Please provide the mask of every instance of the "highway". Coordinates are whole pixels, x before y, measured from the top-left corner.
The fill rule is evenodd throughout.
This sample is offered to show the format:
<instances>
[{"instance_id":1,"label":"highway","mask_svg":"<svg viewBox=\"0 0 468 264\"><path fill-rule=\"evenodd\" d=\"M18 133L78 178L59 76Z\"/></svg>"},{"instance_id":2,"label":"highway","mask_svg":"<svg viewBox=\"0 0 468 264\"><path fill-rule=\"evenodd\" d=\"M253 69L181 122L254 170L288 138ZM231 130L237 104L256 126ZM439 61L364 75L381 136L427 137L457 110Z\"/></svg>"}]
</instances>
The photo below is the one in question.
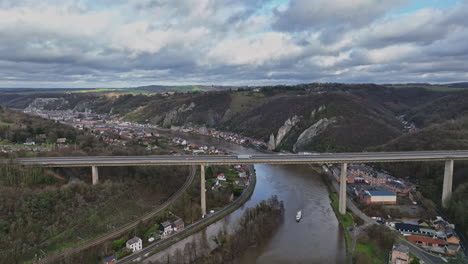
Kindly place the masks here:
<instances>
[{"instance_id":1,"label":"highway","mask_svg":"<svg viewBox=\"0 0 468 264\"><path fill-rule=\"evenodd\" d=\"M100 244L112 238L118 237L120 235L137 226L140 222L144 222L150 219L163 210L169 206L173 202L183 194L192 183L195 177L197 171L195 166L190 167L190 173L187 178L183 186L175 193L165 202L158 207L152 211L128 224L114 231L75 247L67 249L63 251L53 254L49 255L42 259L33 263L37 264L48 263L56 261L65 256L81 252L82 251L93 246Z\"/></svg>"},{"instance_id":2,"label":"highway","mask_svg":"<svg viewBox=\"0 0 468 264\"><path fill-rule=\"evenodd\" d=\"M421 151L399 152L370 152L348 153L328 153L306 154L273 154L251 155L170 155L144 156L90 156L68 157L51 157L8 159L1 160L2 163L15 162L25 165L33 165L47 167L73 167L96 166L140 166L163 165L201 165L205 164L218 165L253 164L299 164L326 163L391 162L430 161L461 160L468 160L468 151L464 150L452 151Z\"/></svg>"}]
</instances>

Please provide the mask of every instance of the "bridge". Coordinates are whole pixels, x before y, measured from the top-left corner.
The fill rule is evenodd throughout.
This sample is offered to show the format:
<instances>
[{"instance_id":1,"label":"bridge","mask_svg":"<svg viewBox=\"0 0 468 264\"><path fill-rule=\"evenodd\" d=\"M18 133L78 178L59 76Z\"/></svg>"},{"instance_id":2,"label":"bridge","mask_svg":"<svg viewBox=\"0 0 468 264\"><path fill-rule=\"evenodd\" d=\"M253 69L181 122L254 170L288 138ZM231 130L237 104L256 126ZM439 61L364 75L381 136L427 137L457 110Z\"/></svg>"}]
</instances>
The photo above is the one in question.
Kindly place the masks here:
<instances>
[{"instance_id":1,"label":"bridge","mask_svg":"<svg viewBox=\"0 0 468 264\"><path fill-rule=\"evenodd\" d=\"M205 173L204 169L206 165L264 164L307 164L342 163L341 167L339 201L339 210L341 214L346 214L346 189L347 163L403 162L426 161L441 161L445 162L445 167L442 197L442 205L446 207L450 199L452 192L454 161L463 160L468 160L468 151L462 150L456 151L422 151L400 152L371 152L349 153L325 153L303 154L273 154L251 155L166 155L144 156L95 156L61 157L22 158L10 160L2 160L3 163L13 162L28 166L55 167L92 167L92 180L93 184L98 184L98 167L109 166L142 166L165 165L201 165L201 201L202 215L206 215L205 180Z\"/></svg>"}]
</instances>

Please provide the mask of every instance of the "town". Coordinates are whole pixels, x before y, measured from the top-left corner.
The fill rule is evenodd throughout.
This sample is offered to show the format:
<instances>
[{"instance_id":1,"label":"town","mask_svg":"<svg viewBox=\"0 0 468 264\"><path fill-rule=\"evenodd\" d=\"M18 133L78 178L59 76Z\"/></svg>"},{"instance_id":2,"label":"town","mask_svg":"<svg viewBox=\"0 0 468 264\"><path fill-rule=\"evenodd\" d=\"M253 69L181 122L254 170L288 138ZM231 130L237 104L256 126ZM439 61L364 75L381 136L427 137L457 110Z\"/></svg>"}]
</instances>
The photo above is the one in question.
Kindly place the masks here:
<instances>
[{"instance_id":1,"label":"town","mask_svg":"<svg viewBox=\"0 0 468 264\"><path fill-rule=\"evenodd\" d=\"M430 253L449 256L453 256L462 250L460 239L455 229L455 225L438 215L434 209L424 203L422 195L417 191L416 186L408 180L394 177L385 172L377 170L367 164L349 164L347 172L347 192L359 208L363 212L377 223L385 226L404 236L407 240ZM411 262L408 246L397 244L393 247L390 257L390 264L406 264ZM329 171L337 183L340 181L340 174L341 166L329 164L323 167L325 171Z\"/></svg>"},{"instance_id":2,"label":"town","mask_svg":"<svg viewBox=\"0 0 468 264\"><path fill-rule=\"evenodd\" d=\"M417 190L416 185L408 179L397 178L384 171L380 171L366 164L350 164L347 171L347 192L362 212L373 219L376 223L384 225L406 237L407 240L428 252L441 255L453 256L462 250L462 244L455 230L455 226L436 213L433 208L425 204L422 195ZM68 110L46 110L38 108L28 108L23 111L31 115L35 115L86 131L110 145L124 145L135 144L143 147L149 152L156 150L165 149L170 153L214 155L229 154L229 152L213 146L201 145L182 138L181 133L191 133L213 137L237 144L244 145L264 150L268 144L261 141L229 132L218 131L212 128L184 126L173 126L165 131L179 133L175 136L162 135L160 131L165 130L155 125L134 123L123 120L116 116L92 113L91 111L79 112ZM136 236L125 241L119 240L116 244L116 254L106 259L106 263L110 263L142 249L145 245L168 238L184 229L184 221L171 213L170 217L158 223L140 237ZM0 151L6 153L24 150L36 152L46 152L52 149L73 148L73 143L65 137L56 138L55 142L48 142L47 134L39 134L34 138L27 138L23 145L17 144L0 144ZM242 189L249 185L249 167L241 165L236 165L207 179L207 189L215 191L225 188L230 184ZM390 257L390 263L410 263L410 256L408 247L402 244L395 244ZM340 179L340 165L327 164L323 166L324 171L329 172L338 183ZM414 132L416 128L402 118L398 119L405 124L405 128L410 133ZM214 209L209 212L214 214Z\"/></svg>"}]
</instances>

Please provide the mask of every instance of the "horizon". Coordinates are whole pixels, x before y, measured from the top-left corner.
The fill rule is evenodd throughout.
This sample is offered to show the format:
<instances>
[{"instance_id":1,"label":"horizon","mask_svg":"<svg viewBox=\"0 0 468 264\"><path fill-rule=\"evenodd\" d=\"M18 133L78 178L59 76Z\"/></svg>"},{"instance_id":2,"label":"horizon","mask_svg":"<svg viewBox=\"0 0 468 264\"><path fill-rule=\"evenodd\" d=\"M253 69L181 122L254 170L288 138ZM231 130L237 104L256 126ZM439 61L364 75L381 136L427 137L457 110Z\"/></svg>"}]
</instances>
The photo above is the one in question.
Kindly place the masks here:
<instances>
[{"instance_id":1,"label":"horizon","mask_svg":"<svg viewBox=\"0 0 468 264\"><path fill-rule=\"evenodd\" d=\"M308 82L302 83L286 84L260 85L234 85L212 84L151 84L139 86L117 87L55 87L0 87L0 90L17 89L25 89L38 90L42 89L61 90L79 90L83 89L87 90L102 89L134 89L138 88L155 86L166 87L182 87L186 86L203 87L224 87L247 88L265 87L274 86L293 86L311 84L342 84L357 85L361 84L368 85L378 85L382 86L389 85L428 85L435 86L439 85L444 86L444 85L463 84L468 83L468 81L455 81L453 82L430 83L414 82L405 82L385 83L363 82L350 83L342 82Z\"/></svg>"}]
</instances>

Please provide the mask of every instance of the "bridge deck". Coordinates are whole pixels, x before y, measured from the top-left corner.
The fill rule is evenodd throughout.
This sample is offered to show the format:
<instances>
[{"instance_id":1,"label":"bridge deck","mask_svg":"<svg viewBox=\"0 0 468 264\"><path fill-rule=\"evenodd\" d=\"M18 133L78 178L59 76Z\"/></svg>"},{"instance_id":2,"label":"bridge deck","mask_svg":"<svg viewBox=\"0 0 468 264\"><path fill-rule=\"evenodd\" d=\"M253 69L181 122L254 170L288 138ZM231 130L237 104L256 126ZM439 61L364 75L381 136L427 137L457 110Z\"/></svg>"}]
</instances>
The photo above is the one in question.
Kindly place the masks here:
<instances>
[{"instance_id":1,"label":"bridge deck","mask_svg":"<svg viewBox=\"0 0 468 264\"><path fill-rule=\"evenodd\" d=\"M10 160L0 160L4 163L15 162L25 165L32 165L48 167L73 167L96 166L138 166L161 165L198 165L207 164L218 165L243 164L296 164L329 163L390 162L431 161L460 160L468 160L468 151L464 150L456 151L423 151L401 152L376 152L342 153L292 154L275 154L253 155L248 156L244 155L239 156L235 155L167 155L145 156L91 156L69 157L52 157L30 158L22 158Z\"/></svg>"}]
</instances>

